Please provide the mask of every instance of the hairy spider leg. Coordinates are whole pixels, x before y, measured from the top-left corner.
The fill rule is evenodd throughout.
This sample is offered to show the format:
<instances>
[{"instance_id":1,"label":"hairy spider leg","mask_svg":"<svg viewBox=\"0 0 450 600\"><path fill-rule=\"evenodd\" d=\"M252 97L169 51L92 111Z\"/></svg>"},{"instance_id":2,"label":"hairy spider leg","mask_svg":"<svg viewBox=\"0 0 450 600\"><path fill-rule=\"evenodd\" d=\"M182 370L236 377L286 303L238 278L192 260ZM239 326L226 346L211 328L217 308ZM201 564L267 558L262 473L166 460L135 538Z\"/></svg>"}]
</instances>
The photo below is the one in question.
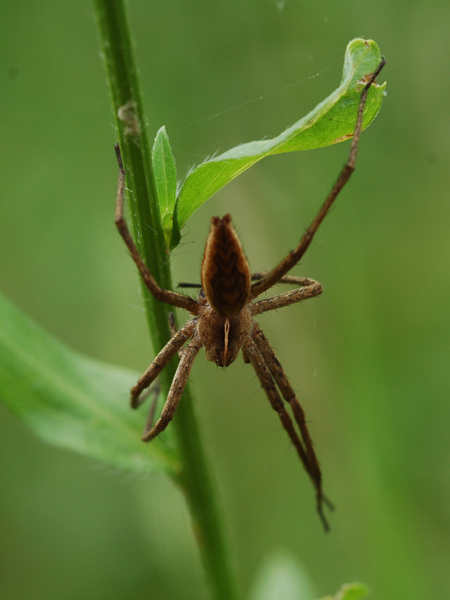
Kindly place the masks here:
<instances>
[{"instance_id":1,"label":"hairy spider leg","mask_svg":"<svg viewBox=\"0 0 450 600\"><path fill-rule=\"evenodd\" d=\"M169 312L169 327L172 337L174 337L177 333L175 317L175 315L173 312ZM181 346L178 350L178 354L180 359L183 353L183 347Z\"/></svg>"},{"instance_id":2,"label":"hairy spider leg","mask_svg":"<svg viewBox=\"0 0 450 600\"><path fill-rule=\"evenodd\" d=\"M361 94L358 110L357 120L347 163L343 167L331 191L311 224L302 237L296 249L292 251L273 269L260 280L252 284L251 291L251 298L255 298L270 288L275 284L291 269L297 264L304 254L309 246L317 230L340 192L346 184L354 170L356 160L358 144L362 128L363 113L369 89L385 64L384 57L376 70L372 75Z\"/></svg>"},{"instance_id":3,"label":"hairy spider leg","mask_svg":"<svg viewBox=\"0 0 450 600\"><path fill-rule=\"evenodd\" d=\"M149 271L144 261L138 251L129 230L123 214L124 204L125 174L120 149L117 143L115 147L119 168L119 173L116 204L115 223L119 232L130 252L132 258L135 263L146 286L154 297L163 302L177 307L186 309L194 314L197 312L197 302L193 299L182 294L161 288L157 283Z\"/></svg>"},{"instance_id":4,"label":"hairy spider leg","mask_svg":"<svg viewBox=\"0 0 450 600\"><path fill-rule=\"evenodd\" d=\"M301 286L307 286L316 283L314 280L304 277L286 275L279 279L277 283L293 284ZM177 284L177 288L190 288L201 289L202 285L199 283L182 282ZM251 274L251 281L258 281L264 277L268 273L265 271L255 273Z\"/></svg>"},{"instance_id":5,"label":"hairy spider leg","mask_svg":"<svg viewBox=\"0 0 450 600\"><path fill-rule=\"evenodd\" d=\"M321 513L321 506L323 501L332 511L334 508L333 504L323 495L322 488L322 476L317 457L314 450L314 446L307 427L305 413L275 353L262 330L257 325L252 336L265 362L277 385L284 399L291 407L296 422L300 430L302 439L309 461L309 467L308 471L315 486L317 491L317 502L319 513Z\"/></svg>"},{"instance_id":6,"label":"hairy spider leg","mask_svg":"<svg viewBox=\"0 0 450 600\"><path fill-rule=\"evenodd\" d=\"M321 485L320 468L318 472L319 476L315 472L308 455L308 451L300 439L295 429L294 424L277 389L274 379L266 362L255 341L252 339L244 346L244 350L255 371L260 383L266 394L273 409L278 415L283 427L288 434L306 471L312 480L316 489L317 503L317 510L323 524L325 531L329 531L329 524L323 512L323 498ZM316 458L316 464L318 469L318 463Z\"/></svg>"},{"instance_id":7,"label":"hairy spider leg","mask_svg":"<svg viewBox=\"0 0 450 600\"><path fill-rule=\"evenodd\" d=\"M152 395L153 397L151 402L145 427L144 432L150 429L153 423L160 391L160 385L158 380L155 380L153 383L140 398L140 405L148 396Z\"/></svg>"},{"instance_id":8,"label":"hairy spider leg","mask_svg":"<svg viewBox=\"0 0 450 600\"><path fill-rule=\"evenodd\" d=\"M142 403L141 394L157 377L168 363L184 344L194 334L195 323L192 319L173 336L159 353L131 390L131 404L132 408L136 408Z\"/></svg>"},{"instance_id":9,"label":"hairy spider leg","mask_svg":"<svg viewBox=\"0 0 450 600\"><path fill-rule=\"evenodd\" d=\"M168 394L166 402L161 413L160 417L155 424L150 430L145 430L142 439L147 442L153 439L166 429L173 417L183 393L194 361L198 353L202 346L198 335L194 335L191 341L184 350L178 366Z\"/></svg>"},{"instance_id":10,"label":"hairy spider leg","mask_svg":"<svg viewBox=\"0 0 450 600\"><path fill-rule=\"evenodd\" d=\"M304 287L297 288L253 303L251 307L252 316L265 312L278 309L320 295L323 290L322 285L316 281L308 279L308 284L305 284Z\"/></svg>"}]
</instances>

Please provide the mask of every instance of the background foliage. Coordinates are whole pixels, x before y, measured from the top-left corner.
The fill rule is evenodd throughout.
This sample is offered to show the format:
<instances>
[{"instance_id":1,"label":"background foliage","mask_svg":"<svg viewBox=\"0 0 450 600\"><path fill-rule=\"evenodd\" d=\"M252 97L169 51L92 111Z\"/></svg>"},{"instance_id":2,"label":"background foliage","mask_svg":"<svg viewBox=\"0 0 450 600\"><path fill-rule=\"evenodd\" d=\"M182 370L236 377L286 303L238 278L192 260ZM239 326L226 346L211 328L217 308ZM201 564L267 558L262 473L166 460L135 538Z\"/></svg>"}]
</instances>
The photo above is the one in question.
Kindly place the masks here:
<instances>
[{"instance_id":1,"label":"background foliage","mask_svg":"<svg viewBox=\"0 0 450 600\"><path fill-rule=\"evenodd\" d=\"M388 79L388 95L379 118L362 137L356 174L297 271L322 281L326 292L321 298L260 319L305 405L325 475L326 490L338 507L330 535L324 535L314 511L311 488L250 370L240 361L224 372L199 359L191 376L204 432L226 510L242 588L249 593L255 574L275 547L290 552L302 561L320 596L334 593L344 581L359 579L369 584L375 599L443 597L450 586L447 564L450 514L447 430L449 426L448 343L448 192L449 128L445 119L448 94L449 43L446 31L450 10L444 1L399 3L317 2L157 2L129 1L151 137L163 123L170 136L180 174L208 155L247 141L276 135L338 86L346 43L356 35L375 39L389 61L381 79ZM113 216L117 170L113 151L114 131L90 1L73 4L4 1L0 36L2 117L0 251L2 292L43 326L76 349L100 359L143 371L151 358L135 270L114 229ZM198 598L202 575L182 497L162 475L137 479L43 445L4 411L0 412L0 526L2 533L0 594L7 599L79 598ZM267 159L218 194L195 214L174 257L175 280L197 280L210 215L231 212L253 268L269 268L294 245L329 189L348 153L348 143L336 147Z\"/></svg>"}]
</instances>

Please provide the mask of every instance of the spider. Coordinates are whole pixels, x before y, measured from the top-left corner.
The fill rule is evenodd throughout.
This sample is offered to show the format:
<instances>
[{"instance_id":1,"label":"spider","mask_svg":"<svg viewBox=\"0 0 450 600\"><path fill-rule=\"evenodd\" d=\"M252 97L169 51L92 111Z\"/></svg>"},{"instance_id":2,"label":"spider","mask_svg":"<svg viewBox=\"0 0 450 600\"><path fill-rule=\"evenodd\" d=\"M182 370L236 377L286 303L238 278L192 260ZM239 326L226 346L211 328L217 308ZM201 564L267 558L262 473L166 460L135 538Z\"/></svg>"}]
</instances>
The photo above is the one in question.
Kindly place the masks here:
<instances>
[{"instance_id":1,"label":"spider","mask_svg":"<svg viewBox=\"0 0 450 600\"><path fill-rule=\"evenodd\" d=\"M348 160L321 208L297 246L270 272L252 274L229 215L212 218L201 269L201 286L180 284L185 287L201 287L197 299L159 287L136 248L123 215L125 175L119 148L115 147L119 164L119 176L115 220L119 232L125 242L145 284L154 297L162 302L188 311L194 316L182 327L176 331L172 312L170 322L172 337L131 390L131 407L138 408L145 398L144 392L158 376L170 360L179 352L180 361L159 419L153 424L154 402L142 438L147 443L166 429L173 417L183 393L194 361L201 348L205 348L206 358L221 367L228 367L242 350L244 361L252 365L273 409L277 414L315 488L317 510L325 530L329 529L322 505L333 506L322 492L322 476L303 410L289 381L276 355L254 317L265 312L277 309L321 295L322 285L313 279L286 275L303 256L334 201L354 170L358 143L361 132L364 107L369 89L384 65L384 58L363 89L358 107L357 120ZM278 283L296 284L297 288L272 297L255 300ZM294 420L288 413L285 402L290 406Z\"/></svg>"}]
</instances>

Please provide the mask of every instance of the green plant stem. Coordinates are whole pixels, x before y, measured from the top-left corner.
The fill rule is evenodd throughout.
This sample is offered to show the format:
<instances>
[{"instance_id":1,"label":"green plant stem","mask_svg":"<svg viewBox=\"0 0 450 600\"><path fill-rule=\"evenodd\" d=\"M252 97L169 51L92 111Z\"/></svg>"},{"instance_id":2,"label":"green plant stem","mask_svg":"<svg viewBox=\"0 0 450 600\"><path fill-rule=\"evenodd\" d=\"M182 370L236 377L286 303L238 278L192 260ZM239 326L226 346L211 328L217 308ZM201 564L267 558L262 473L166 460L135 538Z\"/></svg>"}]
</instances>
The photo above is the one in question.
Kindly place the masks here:
<instances>
[{"instance_id":1,"label":"green plant stem","mask_svg":"<svg viewBox=\"0 0 450 600\"><path fill-rule=\"evenodd\" d=\"M106 67L117 125L118 136L126 173L131 219L137 246L152 274L162 287L172 289L170 265L166 251L159 209L156 200L150 154L137 69L133 54L127 16L123 0L94 0L103 55ZM187 392L183 397L171 427L175 428L181 467L179 472L170 474L184 491L191 514L200 552L214 598L218 600L236 600L237 596L234 576L231 568L230 554L227 548L217 496L200 436L191 394ZM143 284L143 293L153 350L157 352L166 344L170 336L168 321L169 307L155 300ZM160 377L162 390L165 398L176 370L176 361L172 361L165 369Z\"/></svg>"}]
</instances>

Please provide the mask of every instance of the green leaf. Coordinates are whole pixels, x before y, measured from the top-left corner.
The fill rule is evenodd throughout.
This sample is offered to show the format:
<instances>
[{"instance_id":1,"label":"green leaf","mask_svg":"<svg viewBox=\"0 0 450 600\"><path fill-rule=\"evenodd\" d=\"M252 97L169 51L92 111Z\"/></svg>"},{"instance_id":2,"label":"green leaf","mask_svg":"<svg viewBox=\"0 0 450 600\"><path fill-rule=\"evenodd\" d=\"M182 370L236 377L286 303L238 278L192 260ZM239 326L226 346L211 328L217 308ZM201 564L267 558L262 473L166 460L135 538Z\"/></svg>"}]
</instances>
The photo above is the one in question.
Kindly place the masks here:
<instances>
[{"instance_id":1,"label":"green leaf","mask_svg":"<svg viewBox=\"0 0 450 600\"><path fill-rule=\"evenodd\" d=\"M251 594L249 600L313 600L315 596L312 585L305 571L296 559L290 554L279 552L270 557L263 565L257 578Z\"/></svg>"},{"instance_id":2,"label":"green leaf","mask_svg":"<svg viewBox=\"0 0 450 600\"><path fill-rule=\"evenodd\" d=\"M343 585L338 593L334 597L328 596L321 600L360 600L364 598L369 594L369 590L364 584L358 583L351 583Z\"/></svg>"},{"instance_id":3,"label":"green leaf","mask_svg":"<svg viewBox=\"0 0 450 600\"><path fill-rule=\"evenodd\" d=\"M177 174L175 161L165 127L161 127L157 133L152 150L152 164L158 203L159 204L162 224L167 247L170 248L172 236L176 239L180 237L177 219L174 221L174 212L177 193ZM179 239L175 242L175 246L179 243ZM175 233L173 235L173 229L175 229Z\"/></svg>"},{"instance_id":4,"label":"green leaf","mask_svg":"<svg viewBox=\"0 0 450 600\"><path fill-rule=\"evenodd\" d=\"M169 249L172 250L180 243L181 239L181 233L178 220L177 210L178 198L175 204L174 211L172 217L172 230Z\"/></svg>"},{"instance_id":5,"label":"green leaf","mask_svg":"<svg viewBox=\"0 0 450 600\"><path fill-rule=\"evenodd\" d=\"M43 330L0 295L0 399L13 414L43 440L113 466L136 471L165 471L173 475L178 469L178 462L174 453L170 448L170 437L165 439L165 445L158 439L149 444L144 444L139 437L147 416L141 411L136 412L129 409L128 390L138 377L133 373L84 356L68 348Z\"/></svg>"},{"instance_id":6,"label":"green leaf","mask_svg":"<svg viewBox=\"0 0 450 600\"><path fill-rule=\"evenodd\" d=\"M341 85L313 110L300 120L273 139L250 142L236 147L197 166L187 177L180 192L177 207L178 222L180 229L185 225L189 217L207 200L215 193L262 158L273 154L318 148L334 144L352 137L355 128L360 94L368 78L376 69L381 61L380 51L376 43L371 40L355 39L348 44L346 51ZM364 112L363 128L367 127L373 120L380 109L386 84L380 85L373 83L369 92Z\"/></svg>"}]
</instances>

